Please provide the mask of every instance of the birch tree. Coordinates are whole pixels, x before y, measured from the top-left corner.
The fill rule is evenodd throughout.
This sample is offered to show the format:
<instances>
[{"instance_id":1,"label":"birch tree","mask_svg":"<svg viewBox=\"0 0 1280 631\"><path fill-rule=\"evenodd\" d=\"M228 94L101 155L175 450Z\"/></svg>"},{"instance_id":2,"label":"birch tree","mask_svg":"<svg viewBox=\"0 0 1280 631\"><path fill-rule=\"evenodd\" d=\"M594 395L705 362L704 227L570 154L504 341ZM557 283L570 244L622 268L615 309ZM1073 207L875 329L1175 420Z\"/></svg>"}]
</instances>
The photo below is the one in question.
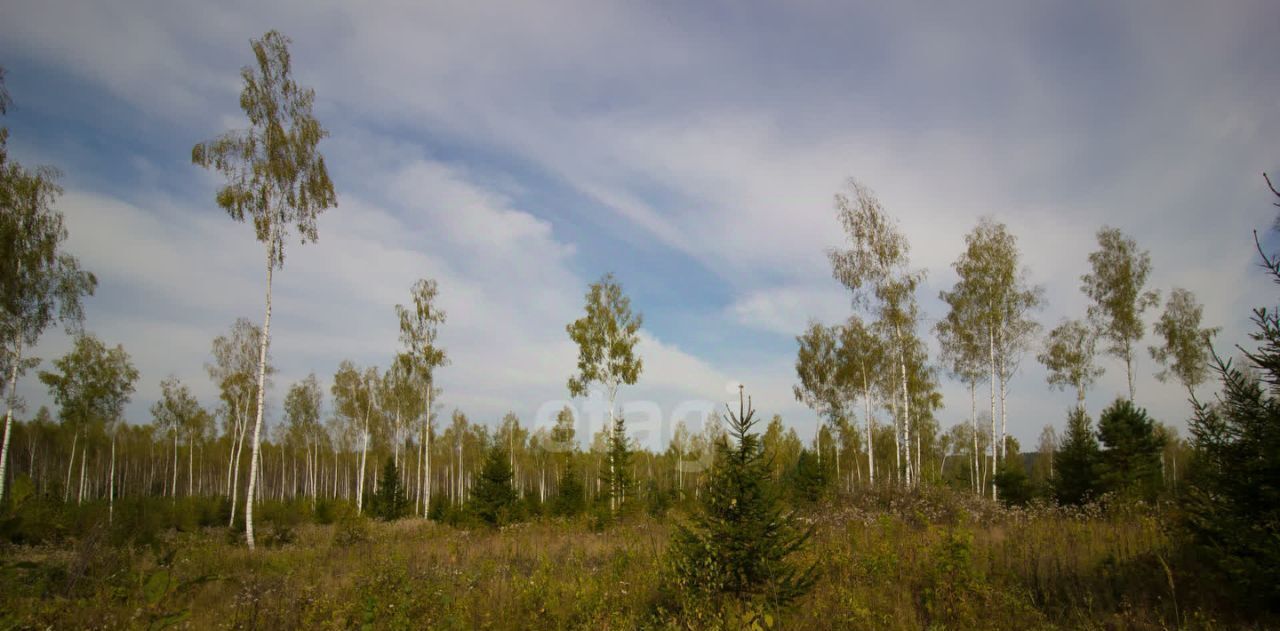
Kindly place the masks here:
<instances>
[{"instance_id":1,"label":"birch tree","mask_svg":"<svg viewBox=\"0 0 1280 631\"><path fill-rule=\"evenodd\" d=\"M180 436L198 423L198 417L202 412L196 398L192 395L188 386L184 384L175 376L172 375L161 381L161 399L152 404L151 411L156 427L171 436L173 450L172 459L171 482L169 486L170 496L176 498L178 486L178 474L179 442Z\"/></svg>"},{"instance_id":2,"label":"birch tree","mask_svg":"<svg viewBox=\"0 0 1280 631\"><path fill-rule=\"evenodd\" d=\"M411 373L423 394L423 415L420 428L420 447L422 454L423 469L420 481L422 492L421 514L425 518L430 507L431 491L430 459L434 405L438 391L434 386L434 375L437 368L447 365L448 359L444 349L440 347L437 340L440 326L446 321L446 313L437 306L438 288L435 280L419 279L411 289L412 305L395 305L400 324L400 340L404 348L403 355L409 364Z\"/></svg>"},{"instance_id":3,"label":"birch tree","mask_svg":"<svg viewBox=\"0 0 1280 631\"><path fill-rule=\"evenodd\" d=\"M52 208L61 191L57 183L59 173L51 167L38 167L31 171L7 157L8 128L0 127L0 257L5 263L0 269L0 372L4 380L0 390L5 396L6 408L3 444L0 448L0 502L4 498L14 410L22 405L16 394L17 382L24 373L38 364L38 359L23 356L26 350L34 347L45 330L57 320L63 324L68 334L80 333L83 317L82 298L93 294L97 282L94 275L81 269L76 258L65 251L64 243L68 236L61 213ZM0 114L5 113L9 98L3 84L4 69L0 67Z\"/></svg>"},{"instance_id":4,"label":"birch tree","mask_svg":"<svg viewBox=\"0 0 1280 631\"><path fill-rule=\"evenodd\" d=\"M319 431L323 397L316 375L312 373L301 381L294 384L289 388L284 401L285 419L292 434L302 441L307 455L308 478L311 478L313 450L316 446L316 437Z\"/></svg>"},{"instance_id":5,"label":"birch tree","mask_svg":"<svg viewBox=\"0 0 1280 631\"><path fill-rule=\"evenodd\" d=\"M1153 328L1163 341L1162 345L1149 347L1150 355L1162 369L1155 375L1162 383L1175 378L1194 399L1196 387L1208 379L1212 359L1211 346L1212 338L1220 331L1220 327L1201 328L1203 308L1189 290L1174 287L1169 296L1164 312Z\"/></svg>"},{"instance_id":6,"label":"birch tree","mask_svg":"<svg viewBox=\"0 0 1280 631\"><path fill-rule=\"evenodd\" d=\"M1083 410L1086 391L1105 371L1095 363L1097 332L1081 320L1065 320L1049 333L1043 351L1038 355L1038 359L1047 369L1046 379L1050 386L1059 389L1074 388L1077 395L1077 407Z\"/></svg>"},{"instance_id":7,"label":"birch tree","mask_svg":"<svg viewBox=\"0 0 1280 631\"><path fill-rule=\"evenodd\" d=\"M376 390L380 381L376 367L369 367L362 374L350 360L343 360L335 374L331 389L335 413L342 417L353 431L360 452L357 468L355 494L357 511L362 513L368 454L371 437L371 421L375 413L377 394Z\"/></svg>"},{"instance_id":8,"label":"birch tree","mask_svg":"<svg viewBox=\"0 0 1280 631\"><path fill-rule=\"evenodd\" d=\"M643 368L642 359L635 352L642 320L641 314L632 312L630 300L611 274L607 274L591 285L585 297L585 316L567 325L566 330L570 338L578 347L577 373L569 378L567 385L570 395L575 397L586 396L591 386L596 383L603 388L607 399L608 422L610 427L609 476L614 488L609 489L611 510L616 513L621 506L623 490L620 486L623 472L617 469L624 464L615 461L618 455L625 452L625 445L611 444L625 439L625 422L621 416L615 414L615 401L619 386L635 384Z\"/></svg>"},{"instance_id":9,"label":"birch tree","mask_svg":"<svg viewBox=\"0 0 1280 631\"><path fill-rule=\"evenodd\" d=\"M212 363L206 363L206 370L219 389L229 442L228 467L226 473L226 492L231 504L228 528L234 526L238 502L239 480L244 444L249 424L249 416L258 397L261 384L268 386L275 371L268 352L265 366L261 366L262 330L244 317L235 320L227 334L216 337L211 345ZM258 382L258 371L263 370L262 381Z\"/></svg>"},{"instance_id":10,"label":"birch tree","mask_svg":"<svg viewBox=\"0 0 1280 631\"><path fill-rule=\"evenodd\" d=\"M942 298L955 309L968 310L968 326L978 326L978 334L987 347L992 419L993 461L1006 457L1008 383L1016 371L1022 354L1029 346L1038 327L1029 314L1043 305L1042 288L1028 284L1026 271L1019 263L1020 255L1015 238L1004 224L984 217L965 238L967 248L953 264L959 278L952 292L942 292ZM998 433L995 426L996 418L1000 418Z\"/></svg>"},{"instance_id":11,"label":"birch tree","mask_svg":"<svg viewBox=\"0 0 1280 631\"><path fill-rule=\"evenodd\" d=\"M976 401L976 389L983 380L988 378L988 357L982 341L981 313L969 294L958 287L949 292L940 292L940 298L950 306L948 312L934 328L940 344L943 360L947 362L951 375L968 386L971 402L970 417L971 429L964 437L971 440L971 480L974 491L979 495L986 494L980 473L981 452L979 448L980 434Z\"/></svg>"},{"instance_id":12,"label":"birch tree","mask_svg":"<svg viewBox=\"0 0 1280 631\"><path fill-rule=\"evenodd\" d=\"M1109 341L1108 352L1124 361L1126 366L1129 400L1133 400L1135 395L1134 372L1136 358L1133 351L1145 334L1144 311L1159 304L1159 292L1145 289L1151 268L1149 252L1139 249L1135 241L1116 228L1104 227L1097 233L1099 249L1089 255L1091 271L1081 277L1083 292L1093 301L1088 308L1088 318L1103 339Z\"/></svg>"},{"instance_id":13,"label":"birch tree","mask_svg":"<svg viewBox=\"0 0 1280 631\"><path fill-rule=\"evenodd\" d=\"M262 427L267 357L270 335L272 272L284 264L284 247L292 224L303 242L317 240L317 215L337 204L335 190L317 145L328 133L312 115L314 91L297 85L292 76L288 38L273 30L251 44L258 68L246 66L240 71L244 85L239 102L249 121L250 128L228 132L215 139L197 144L192 148L192 163L221 172L228 182L217 191L216 202L238 222L251 217L257 239L265 245L266 277L266 300L258 362L255 423L251 445L250 475L245 508L247 545L254 549L253 504L258 475L258 451Z\"/></svg>"},{"instance_id":14,"label":"birch tree","mask_svg":"<svg viewBox=\"0 0 1280 631\"><path fill-rule=\"evenodd\" d=\"M840 192L834 197L837 214L849 242L849 248L828 250L834 277L852 291L854 306L872 309L888 332L892 347L891 354L896 357L902 400L902 428L909 446L911 433L911 410L906 352L910 330L914 330L918 316L914 294L924 272L909 270L909 245L893 219L889 217L874 192L856 181L850 180L848 186L852 197ZM907 485L912 484L910 452L909 448L906 452Z\"/></svg>"},{"instance_id":15,"label":"birch tree","mask_svg":"<svg viewBox=\"0 0 1280 631\"><path fill-rule=\"evenodd\" d=\"M843 412L843 399L839 380L841 375L838 352L838 330L813 321L803 335L797 337L798 349L795 367L799 383L793 387L793 393L797 401L803 403L817 414L820 426L816 437L818 444L816 452L820 464L823 451L822 446L823 427L833 424Z\"/></svg>"},{"instance_id":16,"label":"birch tree","mask_svg":"<svg viewBox=\"0 0 1280 631\"><path fill-rule=\"evenodd\" d=\"M85 491L85 464L88 452L89 430L100 426L112 439L112 453L114 457L114 431L126 405L131 397L138 374L123 346L109 348L94 335L86 333L76 337L72 350L52 363L56 371L40 371L39 376L60 408L60 416L73 432L72 452L68 464L67 485L64 492L64 500L69 500L72 468L75 462L77 439L85 433L85 443L80 448L81 478L76 501L82 501ZM108 481L109 499L113 513L114 479Z\"/></svg>"},{"instance_id":17,"label":"birch tree","mask_svg":"<svg viewBox=\"0 0 1280 631\"><path fill-rule=\"evenodd\" d=\"M859 398L863 400L867 458L868 462L868 482L874 486L875 478L873 436L875 425L873 410L879 407L876 400L877 384L877 375L888 368L885 343L870 327L865 326L860 318L852 315L839 330L838 362L839 368L838 382L846 400L855 401Z\"/></svg>"}]
</instances>

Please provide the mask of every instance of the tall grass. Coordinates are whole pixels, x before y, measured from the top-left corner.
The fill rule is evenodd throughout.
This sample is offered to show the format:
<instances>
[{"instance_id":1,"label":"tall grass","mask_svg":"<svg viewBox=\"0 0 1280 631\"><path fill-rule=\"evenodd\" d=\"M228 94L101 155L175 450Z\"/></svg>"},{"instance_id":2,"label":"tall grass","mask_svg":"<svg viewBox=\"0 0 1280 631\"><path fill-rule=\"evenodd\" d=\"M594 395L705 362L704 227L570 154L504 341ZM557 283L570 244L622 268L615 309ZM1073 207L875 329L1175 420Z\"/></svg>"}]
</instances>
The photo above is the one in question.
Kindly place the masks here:
<instances>
[{"instance_id":1,"label":"tall grass","mask_svg":"<svg viewBox=\"0 0 1280 631\"><path fill-rule=\"evenodd\" d=\"M334 524L298 523L283 525L274 546L251 553L222 527L172 529L145 543L121 538L100 524L56 542L7 544L0 557L0 628L140 628L169 625L188 628L294 628L575 629L683 628L687 621L672 611L664 558L671 523L639 515L599 533L587 521L541 520L497 530L465 530L423 521L369 522L330 506ZM1171 516L1144 506L1092 506L1078 511L1042 506L1011 510L941 491L902 495L886 492L839 498L805 513L816 533L801 562L817 562L821 575L817 587L777 621L785 628L1135 628L1212 628L1242 624L1217 605L1217 589L1193 569L1165 527ZM292 514L284 506L266 513Z\"/></svg>"}]
</instances>

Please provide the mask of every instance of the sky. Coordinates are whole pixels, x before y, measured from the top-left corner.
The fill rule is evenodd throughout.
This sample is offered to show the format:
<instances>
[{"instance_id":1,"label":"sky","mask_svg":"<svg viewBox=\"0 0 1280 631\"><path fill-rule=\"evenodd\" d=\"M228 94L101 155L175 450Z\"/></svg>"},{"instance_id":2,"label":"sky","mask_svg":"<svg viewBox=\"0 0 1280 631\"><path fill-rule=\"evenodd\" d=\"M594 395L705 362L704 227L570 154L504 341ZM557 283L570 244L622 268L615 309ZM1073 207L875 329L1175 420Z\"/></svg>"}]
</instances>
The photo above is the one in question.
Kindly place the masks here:
<instances>
[{"instance_id":1,"label":"sky","mask_svg":"<svg viewBox=\"0 0 1280 631\"><path fill-rule=\"evenodd\" d=\"M211 408L217 391L205 372L212 341L240 317L263 319L266 257L250 226L235 222L213 202L219 177L190 164L191 145L247 124L238 106L241 67L253 63L248 41L274 28L290 36L294 77L316 91L315 114L331 135L320 144L338 193L338 207L320 216L317 244L288 243L284 268L275 274L270 353L279 371L269 397L267 421L277 422L285 387L314 371L326 387L341 360L385 367L399 348L396 312L418 278L435 278L448 318L439 337L452 362L438 372L442 407L492 425L509 409L530 424L565 405L577 355L564 327L581 314L587 285L612 271L643 316L641 378L619 395L643 443L659 445L674 421L735 398L741 382L762 415L779 414L806 439L815 433L817 416L794 399L796 337L811 318L833 325L853 314L849 292L832 278L826 251L846 245L832 202L851 177L874 189L911 244L911 265L923 271L920 330L938 357L931 328L945 311L937 293L951 287L964 236L985 215L1005 223L1017 237L1030 280L1044 288L1047 305L1034 315L1046 331L1065 318L1083 317L1088 303L1079 286L1101 225L1117 226L1151 253L1153 289L1188 288L1205 304L1206 325L1223 327L1216 346L1228 357L1249 340L1251 308L1275 305L1275 291L1256 266L1252 230L1280 248L1270 229L1277 215L1261 173L1280 170L1274 146L1280 111L1280 6L1273 2L982 2L924 7L912 3L810 2L549 2L123 1L15 0L0 6L0 60L14 104L6 118L12 159L61 169L69 249L101 282L86 308L86 328L110 344L123 344L142 374L127 419L147 423L163 377L177 375ZM1009 386L1009 430L1028 447L1047 423L1061 427L1075 394L1050 390L1032 349ZM1158 383L1145 347L1157 341L1149 325L1137 366L1137 403L1184 434L1190 406L1180 385ZM1104 356L1105 374L1088 398L1093 415L1126 389L1123 362ZM968 419L968 390L942 373L943 428ZM48 362L71 347L65 333L50 330L34 352ZM53 402L32 373L17 388L31 409Z\"/></svg>"}]
</instances>

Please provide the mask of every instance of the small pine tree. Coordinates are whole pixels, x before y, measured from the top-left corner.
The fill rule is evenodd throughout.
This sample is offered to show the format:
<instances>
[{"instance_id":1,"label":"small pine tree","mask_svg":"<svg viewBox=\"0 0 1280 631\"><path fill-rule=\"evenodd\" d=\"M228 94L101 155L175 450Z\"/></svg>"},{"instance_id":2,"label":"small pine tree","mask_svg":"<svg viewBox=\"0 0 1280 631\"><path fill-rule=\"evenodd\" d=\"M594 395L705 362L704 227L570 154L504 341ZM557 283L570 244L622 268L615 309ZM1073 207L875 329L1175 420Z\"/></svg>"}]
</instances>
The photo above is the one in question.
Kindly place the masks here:
<instances>
[{"instance_id":1,"label":"small pine tree","mask_svg":"<svg viewBox=\"0 0 1280 631\"><path fill-rule=\"evenodd\" d=\"M1258 350L1244 353L1249 370L1238 368L1214 355L1213 365L1223 386L1216 403L1209 405L1193 399L1194 415L1190 423L1195 456L1188 477L1188 490L1183 499L1187 528L1200 551L1205 555L1254 606L1280 612L1280 311L1256 308L1252 319L1258 329L1250 337L1260 344ZM1273 281L1280 283L1280 259L1261 253L1263 264Z\"/></svg>"},{"instance_id":2,"label":"small pine tree","mask_svg":"<svg viewBox=\"0 0 1280 631\"><path fill-rule=\"evenodd\" d=\"M1163 449L1163 436L1156 431L1156 424L1143 409L1134 405L1127 399L1119 399L1101 413L1097 434L1105 447L1101 454L1101 483L1106 490L1122 495L1139 497L1149 500L1154 500L1161 487L1160 455Z\"/></svg>"},{"instance_id":3,"label":"small pine tree","mask_svg":"<svg viewBox=\"0 0 1280 631\"><path fill-rule=\"evenodd\" d=\"M783 607L809 590L816 579L814 566L801 570L788 558L804 546L813 530L800 528L792 515L784 514L759 435L750 431L756 423L754 411L740 402L740 413L729 413L729 429L734 445L727 436L716 445L717 457L710 473L706 489L700 498L700 509L687 524L677 524L669 554L670 563L675 576L674 584L685 597L709 600L717 611L725 611L726 605L746 608L750 612L766 615L768 610Z\"/></svg>"},{"instance_id":4,"label":"small pine tree","mask_svg":"<svg viewBox=\"0 0 1280 631\"><path fill-rule=\"evenodd\" d=\"M471 512L486 523L493 526L514 522L517 495L512 485L513 473L506 452L498 447L489 450L480 475L471 494L470 503Z\"/></svg>"},{"instance_id":5,"label":"small pine tree","mask_svg":"<svg viewBox=\"0 0 1280 631\"><path fill-rule=\"evenodd\" d=\"M1090 417L1081 406L1069 411L1066 435L1056 455L1054 474L1051 481L1054 497L1059 503L1069 505L1081 505L1098 494L1097 470L1099 465L1100 449L1095 435L1092 430Z\"/></svg>"},{"instance_id":6,"label":"small pine tree","mask_svg":"<svg viewBox=\"0 0 1280 631\"><path fill-rule=\"evenodd\" d=\"M379 487L377 492L372 498L370 508L373 515L381 520L390 521L402 518L408 515L411 508L407 493L394 460L388 459L379 478Z\"/></svg>"},{"instance_id":7,"label":"small pine tree","mask_svg":"<svg viewBox=\"0 0 1280 631\"><path fill-rule=\"evenodd\" d=\"M994 478L994 482L999 492L999 499L1007 505L1019 506L1024 505L1032 499L1033 489L1026 472L1019 444L1012 436L1006 436L1006 452L1013 455L1001 461Z\"/></svg>"},{"instance_id":8,"label":"small pine tree","mask_svg":"<svg viewBox=\"0 0 1280 631\"><path fill-rule=\"evenodd\" d=\"M620 415L615 418L608 440L608 448L601 474L601 493L597 496L597 500L607 506L611 515L615 517L629 509L634 495L634 482L631 470L632 452L626 435L624 418Z\"/></svg>"},{"instance_id":9,"label":"small pine tree","mask_svg":"<svg viewBox=\"0 0 1280 631\"><path fill-rule=\"evenodd\" d=\"M827 490L829 478L827 468L819 460L815 452L805 448L800 453L794 465L788 472L786 478L787 490L791 500L795 504L809 504L814 503L821 499Z\"/></svg>"},{"instance_id":10,"label":"small pine tree","mask_svg":"<svg viewBox=\"0 0 1280 631\"><path fill-rule=\"evenodd\" d=\"M552 498L551 511L554 516L573 517L582 513L585 508L585 490L580 476L572 459L570 459L561 478L556 495Z\"/></svg>"}]
</instances>

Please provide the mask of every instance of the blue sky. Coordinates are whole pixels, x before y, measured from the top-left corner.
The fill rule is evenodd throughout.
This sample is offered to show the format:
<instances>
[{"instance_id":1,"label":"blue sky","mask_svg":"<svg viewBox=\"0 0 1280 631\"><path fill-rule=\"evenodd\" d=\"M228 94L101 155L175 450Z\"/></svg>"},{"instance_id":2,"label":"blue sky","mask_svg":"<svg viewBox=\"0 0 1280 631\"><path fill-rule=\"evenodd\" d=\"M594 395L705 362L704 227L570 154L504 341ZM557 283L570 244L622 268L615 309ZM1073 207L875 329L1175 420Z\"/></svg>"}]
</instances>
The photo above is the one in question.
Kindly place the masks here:
<instances>
[{"instance_id":1,"label":"blue sky","mask_svg":"<svg viewBox=\"0 0 1280 631\"><path fill-rule=\"evenodd\" d=\"M320 220L320 243L292 248L276 281L272 352L281 371L272 398L310 371L327 380L342 358L384 366L397 348L394 308L417 277L438 278L449 319L441 336L454 362L440 374L445 405L490 423L510 408L530 421L542 404L562 399L576 357L563 326L578 315L587 283L612 270L645 316L646 373L621 399L653 401L668 419L681 400L725 401L727 383L745 382L762 413L779 413L809 437L816 419L793 399L795 336L811 316L832 323L849 315L848 294L831 278L824 251L844 243L830 200L850 176L874 188L913 244L913 264L929 274L920 294L925 332L943 312L936 293L951 285L964 234L985 214L1006 222L1019 238L1032 279L1046 288L1045 328L1085 312L1078 284L1098 226L1115 224L1152 252L1154 288L1187 287L1206 303L1207 323L1224 327L1221 348L1246 340L1249 307L1274 303L1274 292L1252 265L1251 230L1269 227L1275 215L1259 173L1280 167L1272 148L1280 97L1275 3L981 3L919 9L907 3L548 3L136 2L17 1L0 8L0 54L16 104L7 118L13 156L27 164L51 164L63 169L70 247L102 281L88 308L88 328L110 343L124 343L143 373L129 419L144 422L162 377L176 373L212 406L216 392L203 371L211 340L240 316L261 320L263 255L248 226L235 224L212 203L217 179L188 162L191 144L241 125L238 69L252 60L247 42L273 27L292 37L294 74L317 92L316 113L333 135L322 144L341 203ZM1011 386L1010 427L1025 444L1062 417L1072 395L1049 390L1031 352ZM1156 383L1146 354L1139 360L1138 400L1162 420L1184 428L1187 405L1179 387ZM1124 389L1123 363L1107 357L1107 374L1089 399L1095 411ZM964 419L969 406L964 388L944 379L944 427ZM66 336L50 332L36 351L47 360L68 349ZM32 376L19 389L33 407L49 400Z\"/></svg>"}]
</instances>

